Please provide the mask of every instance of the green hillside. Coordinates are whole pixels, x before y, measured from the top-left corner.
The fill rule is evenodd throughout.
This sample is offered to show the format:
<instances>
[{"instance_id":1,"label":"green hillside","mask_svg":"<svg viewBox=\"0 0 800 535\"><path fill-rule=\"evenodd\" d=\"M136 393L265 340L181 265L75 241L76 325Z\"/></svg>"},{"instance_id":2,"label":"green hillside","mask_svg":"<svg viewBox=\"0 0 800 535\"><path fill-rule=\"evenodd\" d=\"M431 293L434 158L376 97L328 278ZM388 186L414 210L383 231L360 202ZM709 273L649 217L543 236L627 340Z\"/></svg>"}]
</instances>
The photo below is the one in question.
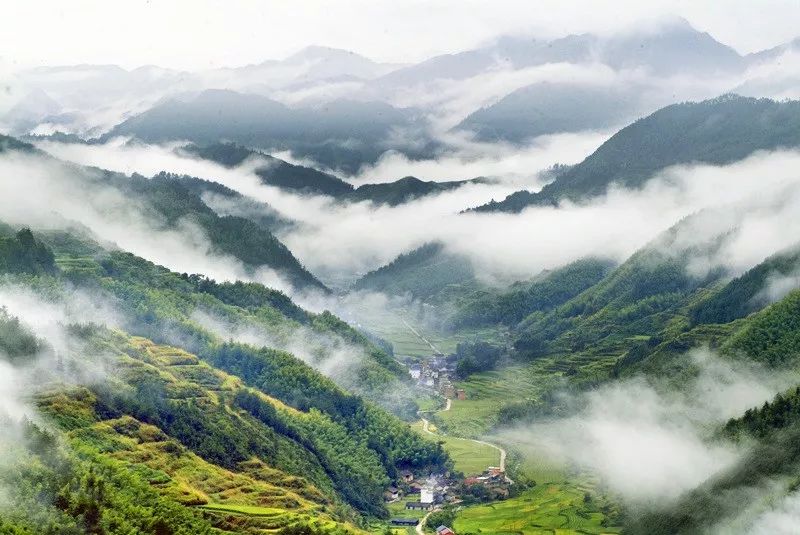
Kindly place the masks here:
<instances>
[{"instance_id":1,"label":"green hillside","mask_svg":"<svg viewBox=\"0 0 800 535\"><path fill-rule=\"evenodd\" d=\"M159 178L168 178L176 181L192 193L199 196L207 206L220 216L235 216L251 220L260 226L274 233L292 227L294 222L278 212L275 208L268 204L246 196L219 183L185 175L178 175L162 172L155 176Z\"/></svg>"},{"instance_id":2,"label":"green hillside","mask_svg":"<svg viewBox=\"0 0 800 535\"><path fill-rule=\"evenodd\" d=\"M584 160L535 193L520 191L512 194L500 202L494 202L478 207L476 211L489 211L518 212L531 205L553 205L564 199L576 201L585 200L604 194L612 183L628 188L639 188L659 171L673 165L694 163L724 165L740 160L759 150L772 150L800 146L800 101L781 102L730 95L725 95L715 99L694 103L685 103L668 106L622 129Z\"/></svg>"},{"instance_id":3,"label":"green hillside","mask_svg":"<svg viewBox=\"0 0 800 535\"><path fill-rule=\"evenodd\" d=\"M429 298L441 292L446 291L449 286L461 286L472 287L476 285L475 274L469 259L447 251L444 244L436 242L426 244L408 253L402 254L386 265L364 275L352 287L357 290L372 290L394 295L403 295L407 293L419 298Z\"/></svg>"},{"instance_id":4,"label":"green hillside","mask_svg":"<svg viewBox=\"0 0 800 535\"><path fill-rule=\"evenodd\" d=\"M765 260L742 275L736 278L726 285L721 291L692 310L691 315L693 323L726 323L745 316L769 304L770 296L766 295L772 282L783 277L790 277L796 274L800 268L800 253L794 247L789 250L777 254Z\"/></svg>"},{"instance_id":5,"label":"green hillside","mask_svg":"<svg viewBox=\"0 0 800 535\"><path fill-rule=\"evenodd\" d=\"M83 286L102 289L124 311L128 330L164 343L179 343L193 351L198 352L241 332L244 338L284 348L303 347L310 364L322 366L329 359L343 353L351 355L349 369L334 378L344 387L355 390L404 415L413 414L415 409L409 393L404 396L386 396L386 389L398 382L406 380L406 375L400 365L363 335L328 312L313 314L298 307L284 294L255 283L231 282L220 283L199 275L178 274L128 253L99 249L87 255L86 250L91 244L60 233L49 233L44 238L56 252L56 260L66 278Z\"/></svg>"},{"instance_id":6,"label":"green hillside","mask_svg":"<svg viewBox=\"0 0 800 535\"><path fill-rule=\"evenodd\" d=\"M94 299L113 302L125 330L110 330L89 324L65 325L69 347L32 393L42 414L57 427L56 437L65 432L64 461L51 469L55 472L73 461L90 472L58 472L51 495L36 493L33 481L44 471L35 455L30 458L32 474L22 471L2 477L19 477L15 483L31 489L31 494L20 493L19 500L50 496L39 504L42 512L27 519L8 516L10 524L37 533L54 533L73 524L77 533L97 523L99 533L120 533L125 524L114 524L114 500L129 500L134 492L142 493L143 509L118 508L133 522L145 522L146 507L171 509L168 522L197 526L175 529L175 533L202 533L213 527L248 534L300 525L318 526L320 533L362 522L363 515L384 517L383 491L401 469L422 470L443 469L450 463L440 446L425 440L404 423L356 395L351 395L286 351L221 339L192 320L192 308L225 313L232 319L280 331L300 324L330 340L341 339L353 346L360 345L377 360L354 372L360 382L397 381L398 366L363 336L328 313L313 315L298 308L280 293L254 284L234 283L218 284L202 277L176 274L126 253L97 250L98 257L69 255L91 251L92 244L59 232L42 238L55 246L55 254L28 231L21 231L23 251L47 251L6 282L25 286L46 302L68 303L75 289L92 293ZM49 339L40 338L4 311L0 316L0 334L4 352L17 366L53 353ZM114 374L85 384L80 369L113 368ZM111 492L119 472L130 473L131 489ZM157 523L137 527L138 532L161 533ZM149 337L172 341L172 346L152 341ZM76 496L64 495L74 482Z\"/></svg>"},{"instance_id":7,"label":"green hillside","mask_svg":"<svg viewBox=\"0 0 800 535\"><path fill-rule=\"evenodd\" d=\"M703 298L708 287L714 284L724 273L713 270L701 278L690 274L686 263L696 248L678 252L674 250L680 227L684 221L635 254L596 284L547 313L532 313L517 326L518 333L514 346L519 352L530 357L555 352L580 351L591 346L594 350L617 352L628 344L631 337L656 335L672 321L687 314L684 308ZM713 240L705 245L710 251L719 244Z\"/></svg>"},{"instance_id":8,"label":"green hillside","mask_svg":"<svg viewBox=\"0 0 800 535\"><path fill-rule=\"evenodd\" d=\"M600 281L614 267L610 261L595 259L586 259L577 261L558 269L542 274L533 281L528 283L519 282L500 292L489 289L483 289L464 297L458 304L458 308L449 321L454 328L498 324L514 326L527 316L535 312L546 312L559 305Z\"/></svg>"},{"instance_id":9,"label":"green hillside","mask_svg":"<svg viewBox=\"0 0 800 535\"><path fill-rule=\"evenodd\" d=\"M127 205L96 206L109 217L118 217L118 212L134 211L157 230L173 230L181 224L191 223L197 225L211 245L209 252L233 257L241 261L246 269L254 273L263 267L273 268L297 288L314 288L327 293L327 288L301 265L285 245L272 234L267 223L259 224L259 217L243 217L239 215L219 215L201 199L202 190L220 190L187 178L164 173L148 178L136 174L129 176L119 173L65 163L42 153L43 160L54 165L63 172L58 178L77 191L108 191L102 188L110 188L127 201ZM29 145L14 141L8 147L29 152L35 150Z\"/></svg>"},{"instance_id":10,"label":"green hillside","mask_svg":"<svg viewBox=\"0 0 800 535\"><path fill-rule=\"evenodd\" d=\"M391 206L397 206L427 196L453 190L468 184L482 183L485 179L478 179L440 182L432 181L425 181L415 177L408 176L392 182L361 185L346 196L347 199L354 202L365 201L370 201L376 204L383 204Z\"/></svg>"}]
</instances>

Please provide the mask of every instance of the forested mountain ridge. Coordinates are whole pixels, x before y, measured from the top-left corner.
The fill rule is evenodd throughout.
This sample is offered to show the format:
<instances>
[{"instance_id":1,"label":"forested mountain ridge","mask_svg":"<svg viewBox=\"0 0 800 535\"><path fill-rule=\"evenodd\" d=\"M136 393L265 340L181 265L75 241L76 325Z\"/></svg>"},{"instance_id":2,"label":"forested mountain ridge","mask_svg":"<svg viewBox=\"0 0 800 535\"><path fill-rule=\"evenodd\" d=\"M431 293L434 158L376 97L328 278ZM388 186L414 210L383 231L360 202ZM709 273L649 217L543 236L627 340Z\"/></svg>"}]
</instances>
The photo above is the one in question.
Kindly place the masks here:
<instances>
[{"instance_id":1,"label":"forested mountain ridge","mask_svg":"<svg viewBox=\"0 0 800 535\"><path fill-rule=\"evenodd\" d=\"M325 195L342 202L354 202L369 201L378 205L398 206L426 196L453 190L468 184L484 183L488 179L482 178L448 181L427 181L411 176L404 177L394 181L362 184L357 187L331 174L322 172L310 167L292 164L252 149L233 143L218 143L204 146L190 145L182 147L179 152L216 162L227 167L235 167L250 159L257 161L264 160L264 165L257 166L254 172L265 185L274 186L293 193Z\"/></svg>"},{"instance_id":2,"label":"forested mountain ridge","mask_svg":"<svg viewBox=\"0 0 800 535\"><path fill-rule=\"evenodd\" d=\"M90 286L103 288L118 299L118 307L128 312L126 326L130 332L143 335L161 343L180 343L189 350L199 353L213 340L221 341L238 338L275 347L303 349L310 365L324 365L325 360L342 352L349 353L349 367L342 363L338 382L392 408L400 414L409 415L416 410L408 399L386 397L385 388L406 377L400 365L360 333L328 312L314 314L301 309L284 294L256 283L236 282L216 282L200 275L178 274L128 253L97 248L87 256L85 241L60 234L44 236L55 251L64 276Z\"/></svg>"},{"instance_id":3,"label":"forested mountain ridge","mask_svg":"<svg viewBox=\"0 0 800 535\"><path fill-rule=\"evenodd\" d=\"M565 83L541 82L515 90L498 101L475 111L465 118L456 128L474 132L476 139L483 141L505 141L522 144L542 135L589 130L602 130L618 126L636 117L642 108L634 91L622 92L615 88L595 87L583 87Z\"/></svg>"},{"instance_id":4,"label":"forested mountain ridge","mask_svg":"<svg viewBox=\"0 0 800 535\"><path fill-rule=\"evenodd\" d=\"M311 159L325 167L355 174L364 163L374 163L387 148L387 139L394 128L414 128L419 120L414 110L399 109L381 102L363 102L340 100L328 103L318 109L308 108L290 108L266 97L227 90L206 90L196 94L170 99L120 123L99 139L106 140L118 136L133 136L145 142L158 142L188 140L201 145L218 143L226 140L268 151L290 150L298 157ZM433 147L428 143L417 152L430 155Z\"/></svg>"},{"instance_id":5,"label":"forested mountain ridge","mask_svg":"<svg viewBox=\"0 0 800 535\"><path fill-rule=\"evenodd\" d=\"M712 271L700 279L687 273L685 262L654 248L641 250L597 283L545 314L531 314L517 326L514 344L516 350L531 357L552 352L572 351L609 344L611 349L630 337L647 333L654 334L664 328L678 311L700 295L705 288L724 274Z\"/></svg>"},{"instance_id":6,"label":"forested mountain ridge","mask_svg":"<svg viewBox=\"0 0 800 535\"><path fill-rule=\"evenodd\" d=\"M691 313L692 321L697 324L710 323L726 323L745 316L764 307L797 284L797 278L800 273L800 252L796 246L771 256L730 282L714 296L698 305Z\"/></svg>"},{"instance_id":7,"label":"forested mountain ridge","mask_svg":"<svg viewBox=\"0 0 800 535\"><path fill-rule=\"evenodd\" d=\"M218 143L204 146L191 145L180 148L182 152L218 163L227 167L235 167L250 159L265 162L255 169L255 174L261 179L264 184L302 193L309 193L334 196L346 195L353 190L353 186L346 182L330 174L322 172L312 168L292 164L255 150L251 150L239 145L231 143Z\"/></svg>"},{"instance_id":8,"label":"forested mountain ridge","mask_svg":"<svg viewBox=\"0 0 800 535\"><path fill-rule=\"evenodd\" d=\"M742 414L727 421L718 431L720 437L747 445L741 457L729 467L712 477L697 488L686 493L676 502L650 511L631 519L628 526L632 533L696 533L711 530L720 524L735 532L746 532L755 515L742 512L744 507L754 507L757 512L770 511L774 506L792 498L797 490L794 482L800 469L798 391L796 386L757 407L750 408ZM705 329L713 335L699 335L694 344L703 345L713 340L719 351L734 362L758 362L773 370L796 370L798 366L800 327L796 320L800 304L800 291L795 290L780 301L743 319L728 324L698 326L694 331ZM673 342L664 341L660 349L647 358L643 369L650 373L677 376L677 382L695 373L685 359L678 358L677 352L684 351L687 347L677 347L670 353L666 346ZM753 489L761 489L755 495Z\"/></svg>"},{"instance_id":9,"label":"forested mountain ridge","mask_svg":"<svg viewBox=\"0 0 800 535\"><path fill-rule=\"evenodd\" d=\"M518 212L529 206L542 205L557 205L561 200L586 201L604 194L612 184L627 188L638 188L660 171L670 166L682 164L702 164L725 165L742 159L757 151L797 147L800 143L800 101L781 102L730 95L725 95L714 99L698 102L671 105L635 122L619 131L582 162L568 170L538 192L519 191L508 196L505 200L480 206L474 210L485 212Z\"/></svg>"},{"instance_id":10,"label":"forested mountain ridge","mask_svg":"<svg viewBox=\"0 0 800 535\"><path fill-rule=\"evenodd\" d=\"M154 177L159 178L165 178L175 180L194 194L198 195L205 204L220 216L231 215L249 219L273 233L292 227L296 223L278 212L273 206L244 195L217 182L197 178L186 175L179 175L163 172Z\"/></svg>"},{"instance_id":11,"label":"forested mountain ridge","mask_svg":"<svg viewBox=\"0 0 800 535\"><path fill-rule=\"evenodd\" d=\"M392 295L403 295L407 293L418 298L429 298L444 290L450 285L464 285L471 286L475 284L475 272L468 258L448 251L442 242L431 242L399 256L388 264L365 274L352 285L355 290L366 290L383 292Z\"/></svg>"},{"instance_id":12,"label":"forested mountain ridge","mask_svg":"<svg viewBox=\"0 0 800 535\"><path fill-rule=\"evenodd\" d=\"M479 178L466 180L448 181L439 182L435 181L425 181L413 176L408 176L392 182L369 184L364 184L359 186L345 197L349 202L370 201L376 204L384 204L390 206L397 206L427 196L454 190L468 184L484 183L487 179Z\"/></svg>"},{"instance_id":13,"label":"forested mountain ridge","mask_svg":"<svg viewBox=\"0 0 800 535\"><path fill-rule=\"evenodd\" d=\"M246 212L224 213L220 215L203 201L202 192L211 190L230 196L232 192L194 179L163 173L150 178L136 174L130 175L63 162L36 149L31 145L8 138L4 144L9 150L35 156L45 162L53 164L58 171L51 176L54 181L77 197L81 191L95 190L107 192L103 202L90 200L92 208L104 217L119 218L121 214L145 224L154 232L175 230L180 222L190 222L199 228L214 254L228 255L242 262L245 268L252 271L265 267L273 269L298 288L314 288L327 293L327 288L301 265L291 252L270 230L270 225L280 224L271 209L257 218Z\"/></svg>"},{"instance_id":14,"label":"forested mountain ridge","mask_svg":"<svg viewBox=\"0 0 800 535\"><path fill-rule=\"evenodd\" d=\"M536 312L546 312L561 304L597 283L607 275L614 265L612 261L590 258L577 261L555 270L541 274L531 282L519 282L502 291L483 289L464 297L458 304L449 321L451 328L500 324L515 326L526 317Z\"/></svg>"}]
</instances>

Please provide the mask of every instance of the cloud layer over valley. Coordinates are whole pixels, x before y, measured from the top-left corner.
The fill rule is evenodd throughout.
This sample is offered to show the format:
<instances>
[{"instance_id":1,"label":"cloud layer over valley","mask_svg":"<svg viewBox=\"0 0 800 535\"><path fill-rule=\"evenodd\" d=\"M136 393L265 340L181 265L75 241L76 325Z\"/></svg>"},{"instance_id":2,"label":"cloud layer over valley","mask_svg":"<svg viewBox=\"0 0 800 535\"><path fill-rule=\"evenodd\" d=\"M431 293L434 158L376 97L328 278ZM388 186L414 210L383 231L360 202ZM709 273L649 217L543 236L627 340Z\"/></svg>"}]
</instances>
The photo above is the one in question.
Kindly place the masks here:
<instances>
[{"instance_id":1,"label":"cloud layer over valley","mask_svg":"<svg viewBox=\"0 0 800 535\"><path fill-rule=\"evenodd\" d=\"M722 265L733 274L741 273L770 254L795 243L798 229L793 213L800 199L799 155L794 152L757 153L743 161L726 166L680 166L663 171L640 190L611 189L607 194L586 204L563 203L560 207L532 207L519 214L458 213L465 209L505 195L521 187L535 191L541 185L538 173L555 162L572 163L583 157L573 146L581 139L586 152L603 138L591 133L584 138L569 135L543 139L519 156L486 163L485 171L494 171L495 182L474 184L393 207L362 203L342 203L320 196L300 196L263 184L253 171L259 162L250 161L231 169L178 154L173 146L147 146L117 142L104 145L67 145L49 142L39 144L54 155L84 164L97 165L120 171L151 175L162 170L193 175L221 183L249 197L265 202L286 218L298 222L279 236L309 269L327 280L346 281L388 262L397 255L431 241L443 241L450 251L468 256L488 283L530 278L543 270L555 268L581 257L599 256L621 261L685 217L710 208L708 214L694 218L683 240L709 240L711 236L735 230L713 258L697 257L690 264L697 274ZM445 160L411 163L419 170L430 170L437 177L452 177L451 172L461 172L464 162ZM177 251L186 246L175 244Z\"/></svg>"}]
</instances>

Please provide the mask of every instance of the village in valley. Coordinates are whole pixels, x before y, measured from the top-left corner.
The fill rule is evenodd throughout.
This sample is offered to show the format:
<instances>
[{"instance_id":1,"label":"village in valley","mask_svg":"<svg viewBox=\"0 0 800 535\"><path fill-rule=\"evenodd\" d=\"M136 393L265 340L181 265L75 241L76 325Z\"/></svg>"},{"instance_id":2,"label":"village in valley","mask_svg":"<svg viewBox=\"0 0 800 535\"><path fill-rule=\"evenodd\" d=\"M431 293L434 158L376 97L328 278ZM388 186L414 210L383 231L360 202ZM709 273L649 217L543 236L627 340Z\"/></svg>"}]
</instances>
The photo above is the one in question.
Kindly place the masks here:
<instances>
[{"instance_id":1,"label":"village in valley","mask_svg":"<svg viewBox=\"0 0 800 535\"><path fill-rule=\"evenodd\" d=\"M456 355L445 356L438 354L421 362L415 362L408 358L405 363L408 367L409 373L412 379L416 381L418 386L424 389L434 391L446 399L455 399L462 400L466 399L466 392L462 389L456 389L452 382L452 378L455 374L457 359Z\"/></svg>"},{"instance_id":2,"label":"village in valley","mask_svg":"<svg viewBox=\"0 0 800 535\"><path fill-rule=\"evenodd\" d=\"M422 526L429 515L433 512L468 502L495 500L508 498L513 481L507 477L503 466L487 466L481 473L464 474L460 472L439 474L416 474L409 470L402 471L395 483L385 490L384 497L391 514L390 527L415 527L417 533L423 533ZM461 401L468 399L465 390L456 387L453 381L456 373L457 358L456 354L444 355L437 350L433 356L426 358L406 358L402 360L416 386L421 390L445 401L444 410L448 410L454 400ZM420 413L424 432L435 435L434 426ZM451 526L441 525L436 528L437 535L455 535ZM501 465L505 463L505 451L493 445L499 451Z\"/></svg>"}]
</instances>

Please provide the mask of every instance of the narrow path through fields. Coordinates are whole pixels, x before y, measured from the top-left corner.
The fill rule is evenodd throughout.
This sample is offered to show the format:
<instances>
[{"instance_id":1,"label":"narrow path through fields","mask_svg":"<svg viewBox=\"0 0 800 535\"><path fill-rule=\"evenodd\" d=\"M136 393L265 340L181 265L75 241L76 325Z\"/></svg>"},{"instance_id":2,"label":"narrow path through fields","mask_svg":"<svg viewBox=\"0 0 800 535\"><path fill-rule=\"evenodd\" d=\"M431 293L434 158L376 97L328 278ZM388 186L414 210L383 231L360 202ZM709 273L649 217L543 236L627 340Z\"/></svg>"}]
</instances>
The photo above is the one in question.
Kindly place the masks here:
<instances>
[{"instance_id":1,"label":"narrow path through fields","mask_svg":"<svg viewBox=\"0 0 800 535\"><path fill-rule=\"evenodd\" d=\"M505 473L507 453L505 449L498 445L486 441L473 439L462 437L455 437L459 438L490 447L498 451L500 456L499 468ZM429 420L421 416L420 417L423 423L423 431L435 436L438 435L429 429L430 425ZM445 407L441 412L449 411L452 406L452 400L447 398ZM514 482L509 479L509 483L513 483Z\"/></svg>"},{"instance_id":2,"label":"narrow path through fields","mask_svg":"<svg viewBox=\"0 0 800 535\"><path fill-rule=\"evenodd\" d=\"M432 513L434 511L429 511L420 521L417 525L416 528L416 533L419 535L424 535L424 531L423 527L428 518Z\"/></svg>"},{"instance_id":3,"label":"narrow path through fields","mask_svg":"<svg viewBox=\"0 0 800 535\"><path fill-rule=\"evenodd\" d=\"M409 330L418 338L424 343L428 345L436 354L440 353L439 349L431 342L427 339L403 318L401 317L400 319Z\"/></svg>"}]
</instances>

